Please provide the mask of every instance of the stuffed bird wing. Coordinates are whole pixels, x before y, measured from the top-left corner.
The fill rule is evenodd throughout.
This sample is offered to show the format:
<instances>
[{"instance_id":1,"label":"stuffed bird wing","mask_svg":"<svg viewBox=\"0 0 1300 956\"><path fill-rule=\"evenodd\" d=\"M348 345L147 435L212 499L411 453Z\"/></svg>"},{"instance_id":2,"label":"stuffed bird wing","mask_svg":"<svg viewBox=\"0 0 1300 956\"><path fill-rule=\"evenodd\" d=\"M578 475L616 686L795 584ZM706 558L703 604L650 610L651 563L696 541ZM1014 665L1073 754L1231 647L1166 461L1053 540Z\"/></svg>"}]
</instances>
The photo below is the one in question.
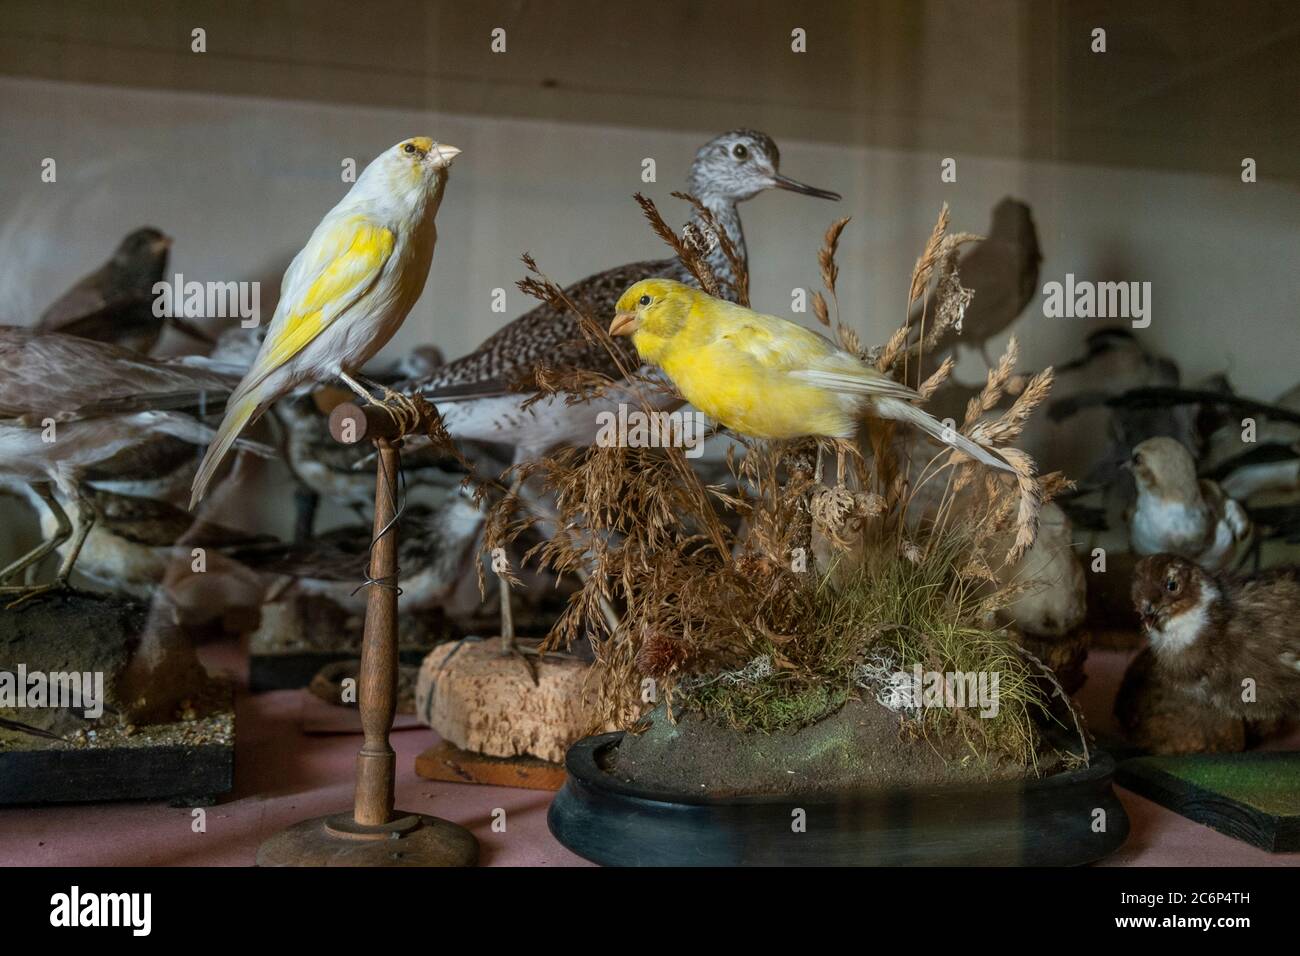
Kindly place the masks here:
<instances>
[{"instance_id":1,"label":"stuffed bird wing","mask_svg":"<svg viewBox=\"0 0 1300 956\"><path fill-rule=\"evenodd\" d=\"M364 216L352 215L334 221L324 220L291 265L282 284L282 295L264 342L251 369L229 401L227 413L197 472L191 508L202 496L214 473L244 427L260 414L263 404L262 387L269 377L330 328L333 323L376 286L392 256L396 238L394 231Z\"/></svg>"},{"instance_id":2,"label":"stuffed bird wing","mask_svg":"<svg viewBox=\"0 0 1300 956\"><path fill-rule=\"evenodd\" d=\"M240 389L240 394L247 394L323 332L377 283L392 255L396 237L392 230L365 217L353 215L336 224L324 223L292 264L282 284L282 296L262 349Z\"/></svg>"}]
</instances>

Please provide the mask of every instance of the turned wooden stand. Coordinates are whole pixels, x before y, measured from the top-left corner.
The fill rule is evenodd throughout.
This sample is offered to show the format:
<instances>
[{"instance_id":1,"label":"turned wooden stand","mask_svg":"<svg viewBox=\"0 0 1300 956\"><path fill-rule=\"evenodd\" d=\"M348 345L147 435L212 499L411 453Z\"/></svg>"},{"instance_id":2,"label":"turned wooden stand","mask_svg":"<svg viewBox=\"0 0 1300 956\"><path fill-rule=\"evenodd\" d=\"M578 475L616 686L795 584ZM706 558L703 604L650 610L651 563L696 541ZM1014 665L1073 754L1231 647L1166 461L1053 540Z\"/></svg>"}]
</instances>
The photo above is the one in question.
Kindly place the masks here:
<instances>
[{"instance_id":1,"label":"turned wooden stand","mask_svg":"<svg viewBox=\"0 0 1300 956\"><path fill-rule=\"evenodd\" d=\"M398 502L399 451L403 435L401 424L385 407L347 402L336 407L329 418L332 437L348 445L370 439L378 451L374 527L358 696L364 739L357 763L354 811L302 821L261 844L256 861L261 866L463 866L477 863L478 843L469 830L433 816L394 810L395 754L388 740L396 709L397 666Z\"/></svg>"}]
</instances>

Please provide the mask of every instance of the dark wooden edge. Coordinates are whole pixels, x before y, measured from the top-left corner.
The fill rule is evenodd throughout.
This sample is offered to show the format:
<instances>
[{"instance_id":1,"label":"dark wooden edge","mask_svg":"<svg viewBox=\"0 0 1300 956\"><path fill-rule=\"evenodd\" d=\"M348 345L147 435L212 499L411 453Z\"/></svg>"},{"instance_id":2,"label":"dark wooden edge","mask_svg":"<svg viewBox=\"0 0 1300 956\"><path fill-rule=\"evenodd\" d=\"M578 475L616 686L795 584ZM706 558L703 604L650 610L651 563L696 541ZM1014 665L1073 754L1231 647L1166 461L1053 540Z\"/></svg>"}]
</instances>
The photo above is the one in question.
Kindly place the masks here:
<instances>
[{"instance_id":1,"label":"dark wooden edge","mask_svg":"<svg viewBox=\"0 0 1300 956\"><path fill-rule=\"evenodd\" d=\"M1121 762L1116 775L1117 784L1199 824L1272 853L1300 851L1300 816L1281 816L1256 809L1236 799L1196 784L1151 763L1147 758L1140 757ZM1244 752L1246 753L1204 755L1224 759L1295 757L1291 752Z\"/></svg>"}]
</instances>

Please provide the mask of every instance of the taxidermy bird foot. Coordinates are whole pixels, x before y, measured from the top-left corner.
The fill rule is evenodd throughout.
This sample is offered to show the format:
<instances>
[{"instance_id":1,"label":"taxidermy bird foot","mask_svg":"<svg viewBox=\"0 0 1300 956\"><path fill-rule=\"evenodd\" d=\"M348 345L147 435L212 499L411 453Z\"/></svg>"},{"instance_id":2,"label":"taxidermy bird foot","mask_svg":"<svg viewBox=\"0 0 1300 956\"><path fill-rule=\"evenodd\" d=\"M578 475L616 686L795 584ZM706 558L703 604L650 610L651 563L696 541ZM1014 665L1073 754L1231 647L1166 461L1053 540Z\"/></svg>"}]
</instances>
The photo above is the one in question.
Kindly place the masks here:
<instances>
[{"instance_id":1,"label":"taxidermy bird foot","mask_svg":"<svg viewBox=\"0 0 1300 956\"><path fill-rule=\"evenodd\" d=\"M372 403L384 408L401 424L401 433L405 434L418 430L422 417L419 405L409 396L386 387L382 387L383 398L376 400Z\"/></svg>"},{"instance_id":2,"label":"taxidermy bird foot","mask_svg":"<svg viewBox=\"0 0 1300 956\"><path fill-rule=\"evenodd\" d=\"M340 373L340 379L360 397L364 398L369 404L385 408L401 426L401 430L403 434L416 430L421 422L421 410L416 401L409 396L382 385L368 381L361 377L355 378L346 373ZM381 392L382 397L376 398L371 389Z\"/></svg>"},{"instance_id":3,"label":"taxidermy bird foot","mask_svg":"<svg viewBox=\"0 0 1300 956\"><path fill-rule=\"evenodd\" d=\"M47 593L64 590L67 586L66 580L57 580L51 583L39 585L6 586L0 587L0 597L16 595L15 599L10 601L3 606L5 610L15 609L35 598Z\"/></svg>"}]
</instances>

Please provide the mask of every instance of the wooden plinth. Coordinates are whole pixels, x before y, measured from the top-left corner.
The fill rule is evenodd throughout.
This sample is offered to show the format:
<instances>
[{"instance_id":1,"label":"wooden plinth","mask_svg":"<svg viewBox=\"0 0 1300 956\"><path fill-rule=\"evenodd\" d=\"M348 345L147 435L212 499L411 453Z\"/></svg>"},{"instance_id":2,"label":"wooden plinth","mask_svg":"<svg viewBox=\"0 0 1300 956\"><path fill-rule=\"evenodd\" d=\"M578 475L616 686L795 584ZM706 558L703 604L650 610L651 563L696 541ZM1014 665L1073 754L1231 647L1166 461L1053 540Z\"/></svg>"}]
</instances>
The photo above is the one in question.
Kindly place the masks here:
<instances>
[{"instance_id":1,"label":"wooden plinth","mask_svg":"<svg viewBox=\"0 0 1300 956\"><path fill-rule=\"evenodd\" d=\"M415 762L416 774L423 778L440 781L511 787L557 792L564 783L565 773L562 765L530 757L494 757L461 749L443 741L419 754Z\"/></svg>"}]
</instances>

